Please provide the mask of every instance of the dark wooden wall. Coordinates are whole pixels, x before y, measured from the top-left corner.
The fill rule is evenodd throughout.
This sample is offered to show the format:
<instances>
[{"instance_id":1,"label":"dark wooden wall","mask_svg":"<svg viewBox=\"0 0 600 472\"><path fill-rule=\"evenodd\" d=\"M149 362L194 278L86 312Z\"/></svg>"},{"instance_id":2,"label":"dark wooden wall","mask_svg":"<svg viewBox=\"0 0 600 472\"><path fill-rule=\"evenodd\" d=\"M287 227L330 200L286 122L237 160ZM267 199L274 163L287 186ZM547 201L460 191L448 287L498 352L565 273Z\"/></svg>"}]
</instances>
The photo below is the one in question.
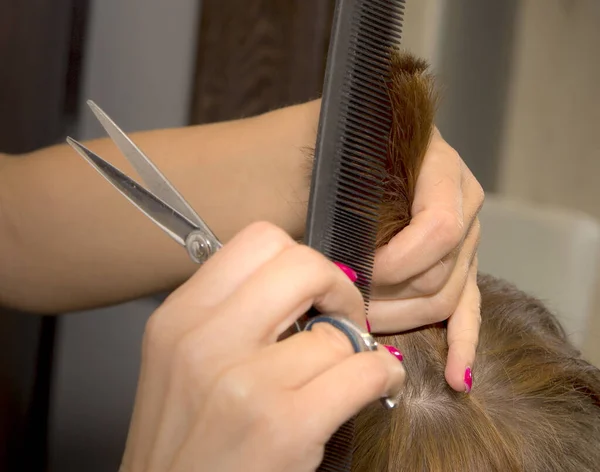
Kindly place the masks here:
<instances>
[{"instance_id":1,"label":"dark wooden wall","mask_svg":"<svg viewBox=\"0 0 600 472\"><path fill-rule=\"evenodd\" d=\"M75 106L79 80L79 61L87 10L87 0L0 0L0 153L20 154L56 143L64 138L64 134L76 110ZM0 471L45 471L46 453L46 439L55 319L11 312L0 308Z\"/></svg>"},{"instance_id":2,"label":"dark wooden wall","mask_svg":"<svg viewBox=\"0 0 600 472\"><path fill-rule=\"evenodd\" d=\"M70 0L24 0L18 1L0 0L0 150L4 152L17 153L35 149L57 140L60 135L63 115L65 70L69 40Z\"/></svg>"},{"instance_id":3,"label":"dark wooden wall","mask_svg":"<svg viewBox=\"0 0 600 472\"><path fill-rule=\"evenodd\" d=\"M250 116L280 107L310 100L319 97L321 93L335 0L203 0L198 49L197 68L191 117L192 123L204 123Z\"/></svg>"}]
</instances>

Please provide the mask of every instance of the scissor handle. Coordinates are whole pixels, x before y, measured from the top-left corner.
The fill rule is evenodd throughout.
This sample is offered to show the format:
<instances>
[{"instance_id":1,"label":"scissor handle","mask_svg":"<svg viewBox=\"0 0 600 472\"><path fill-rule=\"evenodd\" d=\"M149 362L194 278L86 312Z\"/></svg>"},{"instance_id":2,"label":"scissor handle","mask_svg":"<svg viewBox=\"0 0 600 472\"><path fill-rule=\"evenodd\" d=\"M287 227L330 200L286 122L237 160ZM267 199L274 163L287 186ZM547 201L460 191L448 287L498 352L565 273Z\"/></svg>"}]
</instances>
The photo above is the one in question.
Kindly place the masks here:
<instances>
[{"instance_id":1,"label":"scissor handle","mask_svg":"<svg viewBox=\"0 0 600 472\"><path fill-rule=\"evenodd\" d=\"M356 353L368 351L376 351L378 348L378 344L374 337L369 333L364 331L356 324L350 320L344 317L332 315L322 315L311 318L304 327L304 331L310 331L315 324L320 323L326 323L330 324L342 332L350 341L355 352ZM380 399L382 405L387 409L392 409L397 406L397 402L389 397L384 397Z\"/></svg>"}]
</instances>

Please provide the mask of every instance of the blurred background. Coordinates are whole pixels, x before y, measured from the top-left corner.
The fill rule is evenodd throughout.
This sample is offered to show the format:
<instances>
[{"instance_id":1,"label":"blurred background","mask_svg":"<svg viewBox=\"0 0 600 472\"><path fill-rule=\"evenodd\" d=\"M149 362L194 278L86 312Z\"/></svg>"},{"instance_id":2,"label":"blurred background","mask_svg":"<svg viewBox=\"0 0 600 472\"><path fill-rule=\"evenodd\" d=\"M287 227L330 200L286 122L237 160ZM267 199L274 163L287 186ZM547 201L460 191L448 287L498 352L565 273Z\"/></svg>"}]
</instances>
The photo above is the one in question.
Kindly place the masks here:
<instances>
[{"instance_id":1,"label":"blurred background","mask_svg":"<svg viewBox=\"0 0 600 472\"><path fill-rule=\"evenodd\" d=\"M430 60L445 91L437 122L442 134L457 149L489 195L482 216L481 270L506 278L544 300L557 312L570 336L588 359L600 366L600 333L598 259L600 243L600 187L596 184L600 171L600 59L596 50L600 40L600 1L584 0L407 0L404 46ZM316 98L321 92L334 0L19 0L0 0L0 152L23 153L64 140L67 133L81 140L103 135L83 103L88 98L98 102L126 131L182 126L253 115L270 109ZM52 318L10 313L0 314L0 470L100 471L117 470L125 441L136 386L140 344L145 321L162 298L158 296L110 308Z\"/></svg>"}]
</instances>

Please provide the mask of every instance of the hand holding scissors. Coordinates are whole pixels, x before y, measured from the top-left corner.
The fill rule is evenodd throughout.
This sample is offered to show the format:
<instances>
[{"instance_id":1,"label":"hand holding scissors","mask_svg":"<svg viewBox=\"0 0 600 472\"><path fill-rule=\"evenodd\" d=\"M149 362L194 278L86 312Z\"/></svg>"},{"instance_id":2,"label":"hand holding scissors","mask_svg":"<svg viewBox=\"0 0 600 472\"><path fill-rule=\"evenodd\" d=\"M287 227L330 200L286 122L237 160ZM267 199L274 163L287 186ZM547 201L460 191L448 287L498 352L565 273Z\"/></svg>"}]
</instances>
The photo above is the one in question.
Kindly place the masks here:
<instances>
[{"instance_id":1,"label":"hand holding scissors","mask_svg":"<svg viewBox=\"0 0 600 472\"><path fill-rule=\"evenodd\" d=\"M314 471L322 459L324 445L338 427L368 404L385 395L395 396L402 386L405 374L402 364L385 349L356 353L348 337L328 323L317 323L311 328L276 343L284 330L312 305L320 310L357 321L364 317L363 301L358 290L336 266L314 250L296 243L283 231L267 223L255 223L244 230L213 256L152 315L145 333L141 377L122 472L149 470L166 471L215 470Z\"/></svg>"},{"instance_id":2,"label":"hand holding scissors","mask_svg":"<svg viewBox=\"0 0 600 472\"><path fill-rule=\"evenodd\" d=\"M152 191L147 190L72 138L67 142L128 199L186 249L193 261L204 265L188 282L171 295L150 319L144 340L142 370L123 470L189 470L199 466L204 470L241 470L251 462L257 470L314 470L322 460L324 444L340 425L377 397L389 408L396 404L387 397L396 395L404 379L403 365L386 350L378 350L374 339L358 327L365 324L364 304L359 292L344 273L322 255L295 242L279 228L263 223L250 226L224 248L211 230L153 164L98 106L90 102L90 106L106 130ZM276 342L311 307L336 316L319 316L308 322L301 332L282 341Z\"/></svg>"}]
</instances>

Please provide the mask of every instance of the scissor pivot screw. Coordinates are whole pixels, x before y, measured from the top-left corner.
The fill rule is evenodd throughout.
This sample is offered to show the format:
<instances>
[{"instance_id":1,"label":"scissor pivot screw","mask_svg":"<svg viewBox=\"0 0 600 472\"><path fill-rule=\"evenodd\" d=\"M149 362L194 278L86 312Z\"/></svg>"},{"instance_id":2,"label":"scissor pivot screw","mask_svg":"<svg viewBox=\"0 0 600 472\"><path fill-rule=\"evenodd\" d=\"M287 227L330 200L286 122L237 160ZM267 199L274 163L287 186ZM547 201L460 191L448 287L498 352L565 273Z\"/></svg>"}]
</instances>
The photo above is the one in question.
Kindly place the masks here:
<instances>
[{"instance_id":1,"label":"scissor pivot screw","mask_svg":"<svg viewBox=\"0 0 600 472\"><path fill-rule=\"evenodd\" d=\"M186 242L186 246L190 255L194 262L199 263L203 263L211 256L214 251L211 245L207 239L202 233L198 231L194 231L188 235Z\"/></svg>"}]
</instances>

